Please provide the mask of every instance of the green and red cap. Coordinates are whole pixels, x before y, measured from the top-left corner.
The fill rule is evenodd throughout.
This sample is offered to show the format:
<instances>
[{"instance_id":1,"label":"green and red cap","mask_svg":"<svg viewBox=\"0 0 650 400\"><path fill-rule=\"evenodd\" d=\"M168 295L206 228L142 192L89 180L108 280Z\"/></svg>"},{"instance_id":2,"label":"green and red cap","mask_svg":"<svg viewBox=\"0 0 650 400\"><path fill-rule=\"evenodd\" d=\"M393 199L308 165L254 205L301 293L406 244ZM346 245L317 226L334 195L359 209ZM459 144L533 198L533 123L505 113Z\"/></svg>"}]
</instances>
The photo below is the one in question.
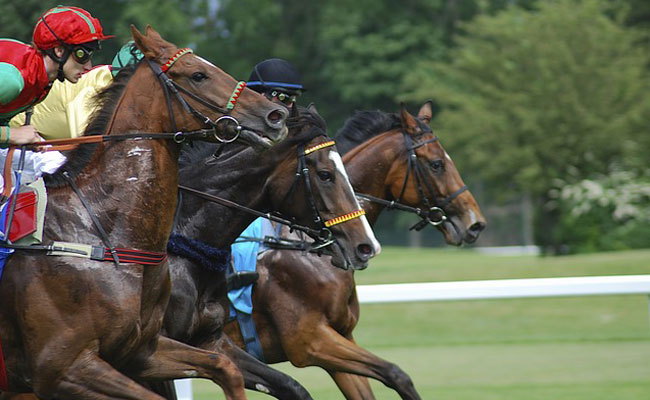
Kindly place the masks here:
<instances>
[{"instance_id":1,"label":"green and red cap","mask_svg":"<svg viewBox=\"0 0 650 400\"><path fill-rule=\"evenodd\" d=\"M75 45L104 40L114 37L113 35L104 35L102 27L98 19L94 18L89 12L81 8L70 6L57 6L44 13L38 21L33 32L33 43L40 49L45 50L64 45Z\"/></svg>"}]
</instances>

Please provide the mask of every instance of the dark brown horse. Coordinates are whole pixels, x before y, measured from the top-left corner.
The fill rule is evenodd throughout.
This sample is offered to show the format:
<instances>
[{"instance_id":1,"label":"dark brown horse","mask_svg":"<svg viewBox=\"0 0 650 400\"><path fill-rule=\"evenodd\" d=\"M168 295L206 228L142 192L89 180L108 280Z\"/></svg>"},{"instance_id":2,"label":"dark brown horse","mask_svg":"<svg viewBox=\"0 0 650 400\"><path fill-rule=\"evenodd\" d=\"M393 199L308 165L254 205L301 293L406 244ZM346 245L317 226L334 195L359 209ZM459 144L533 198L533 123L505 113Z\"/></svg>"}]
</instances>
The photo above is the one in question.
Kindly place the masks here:
<instances>
[{"instance_id":1,"label":"dark brown horse","mask_svg":"<svg viewBox=\"0 0 650 400\"><path fill-rule=\"evenodd\" d=\"M181 159L180 180L190 187L201 187L223 198L235 200L243 206L267 212L275 210L299 223L316 228L314 210L325 222L360 209L334 144L326 135L326 125L311 106L287 121L290 131L288 138L260 156L246 148L227 149L216 156L214 146L201 145ZM247 388L262 391L282 399L311 399L306 391L283 374L278 373L232 344L221 331L227 321L229 309L226 286L226 270L210 266L206 259L211 255L209 249L228 248L239 234L255 219L254 215L209 202L191 194L184 194L172 245L177 235L199 241L193 244L185 242L179 245L192 247L191 251L181 250L181 255L171 255L170 260L173 288L164 323L165 334L170 337L207 350L228 353L243 372ZM334 262L342 266L350 262L353 268L364 268L370 256L379 251L379 246L364 216L330 226L341 252L335 253ZM296 171L307 170L308 186L302 177L296 180Z\"/></svg>"},{"instance_id":2,"label":"dark brown horse","mask_svg":"<svg viewBox=\"0 0 650 400\"><path fill-rule=\"evenodd\" d=\"M119 399L156 400L162 398L134 381L196 377L208 378L223 386L227 399L245 399L243 381L231 381L234 364L225 357L163 337L159 334L171 289L168 261L146 265L103 262L67 255L47 256L42 252L17 250L5 267L0 289L0 336L6 369L1 390L16 392L33 392L41 399ZM48 179L49 192L44 243L54 241L124 248L164 255L176 203L180 146L173 140L123 140L79 148L59 171ZM215 120L229 111L233 121L238 120L243 135L266 147L286 136L286 111L250 90L243 89L233 110L226 107L237 83L233 78L203 59L164 40L148 26L145 36L132 27L133 38L146 58L131 75L123 74L106 90L101 110L88 127L87 132L113 135L130 132L146 132L153 135L165 132L196 131L216 125ZM158 79L171 78L165 85L181 91L184 101L163 88ZM91 213L71 188L72 182L80 190ZM116 254L109 250L109 260Z\"/></svg>"},{"instance_id":3,"label":"dark brown horse","mask_svg":"<svg viewBox=\"0 0 650 400\"><path fill-rule=\"evenodd\" d=\"M253 288L253 316L263 349L264 359L270 363L289 361L297 367L320 366L330 374L347 399L375 399L366 377L376 379L397 391L402 399L420 399L408 375L397 366L378 357L355 344L352 333L359 317L359 305L356 293L353 271L346 271L330 267L328 258L287 250L269 250L258 256L257 270L260 276ZM431 104L425 103L415 118L402 108L400 116L378 112L359 113L349 120L336 137L340 149L345 152L344 160L355 191L397 203L394 207L416 207L423 210L438 206L444 210L445 220L436 227L443 232L448 243L455 245L475 241L486 223L471 193L464 189L464 184L452 161L428 126L431 116ZM238 324L232 321L226 328L226 333L240 346L244 346ZM364 206L371 222L375 221L385 205L366 202ZM433 223L441 222L443 213L434 209Z\"/></svg>"}]
</instances>

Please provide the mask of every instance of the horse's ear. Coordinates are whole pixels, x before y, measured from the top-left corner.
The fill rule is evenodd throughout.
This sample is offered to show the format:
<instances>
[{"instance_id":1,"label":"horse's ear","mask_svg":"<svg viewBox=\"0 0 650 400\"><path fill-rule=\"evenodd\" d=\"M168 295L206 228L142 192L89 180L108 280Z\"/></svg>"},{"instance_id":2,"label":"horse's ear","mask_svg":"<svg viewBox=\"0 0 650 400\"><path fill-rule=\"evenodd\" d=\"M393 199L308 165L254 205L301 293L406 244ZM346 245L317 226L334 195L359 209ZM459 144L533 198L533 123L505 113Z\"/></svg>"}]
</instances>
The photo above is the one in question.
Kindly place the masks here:
<instances>
[{"instance_id":1,"label":"horse's ear","mask_svg":"<svg viewBox=\"0 0 650 400\"><path fill-rule=\"evenodd\" d=\"M418 113L418 118L425 122L427 125L431 122L433 111L432 113L433 107L433 101L431 100L427 100L421 107Z\"/></svg>"},{"instance_id":2,"label":"horse's ear","mask_svg":"<svg viewBox=\"0 0 650 400\"><path fill-rule=\"evenodd\" d=\"M149 25L147 25L146 30L146 35L143 35L132 23L131 28L131 32L136 46L143 54L146 58L155 60L161 56L160 47L155 45L155 38L161 39L160 35Z\"/></svg>"},{"instance_id":3,"label":"horse's ear","mask_svg":"<svg viewBox=\"0 0 650 400\"><path fill-rule=\"evenodd\" d=\"M400 114L402 125L405 131L411 135L416 134L417 130L417 122L413 116L406 110L404 103L401 103L400 110Z\"/></svg>"},{"instance_id":4,"label":"horse's ear","mask_svg":"<svg viewBox=\"0 0 650 400\"><path fill-rule=\"evenodd\" d=\"M295 118L299 117L298 107L297 106L294 101L291 107L290 112L290 118Z\"/></svg>"},{"instance_id":5,"label":"horse's ear","mask_svg":"<svg viewBox=\"0 0 650 400\"><path fill-rule=\"evenodd\" d=\"M314 103L313 102L309 104L307 108L310 112L310 113L314 114L319 115L319 114Z\"/></svg>"}]
</instances>

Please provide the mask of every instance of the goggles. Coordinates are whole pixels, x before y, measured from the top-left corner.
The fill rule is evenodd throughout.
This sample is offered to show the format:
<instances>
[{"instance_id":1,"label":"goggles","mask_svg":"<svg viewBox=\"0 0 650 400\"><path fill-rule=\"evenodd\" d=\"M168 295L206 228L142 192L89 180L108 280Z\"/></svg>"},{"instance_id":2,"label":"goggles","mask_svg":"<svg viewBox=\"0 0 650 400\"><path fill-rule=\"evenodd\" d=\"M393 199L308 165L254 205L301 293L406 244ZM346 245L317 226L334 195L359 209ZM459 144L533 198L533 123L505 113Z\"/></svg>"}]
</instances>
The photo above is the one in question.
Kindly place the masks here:
<instances>
[{"instance_id":1,"label":"goggles","mask_svg":"<svg viewBox=\"0 0 650 400\"><path fill-rule=\"evenodd\" d=\"M286 105L290 105L296 101L297 96L288 94L287 93L276 90L272 90L267 92L267 96L270 100L274 98L276 98L281 102Z\"/></svg>"},{"instance_id":2,"label":"goggles","mask_svg":"<svg viewBox=\"0 0 650 400\"><path fill-rule=\"evenodd\" d=\"M93 54L94 50L89 49L83 46L76 46L72 48L71 55L74 59L74 60L80 64L84 64L88 62L91 58Z\"/></svg>"}]
</instances>

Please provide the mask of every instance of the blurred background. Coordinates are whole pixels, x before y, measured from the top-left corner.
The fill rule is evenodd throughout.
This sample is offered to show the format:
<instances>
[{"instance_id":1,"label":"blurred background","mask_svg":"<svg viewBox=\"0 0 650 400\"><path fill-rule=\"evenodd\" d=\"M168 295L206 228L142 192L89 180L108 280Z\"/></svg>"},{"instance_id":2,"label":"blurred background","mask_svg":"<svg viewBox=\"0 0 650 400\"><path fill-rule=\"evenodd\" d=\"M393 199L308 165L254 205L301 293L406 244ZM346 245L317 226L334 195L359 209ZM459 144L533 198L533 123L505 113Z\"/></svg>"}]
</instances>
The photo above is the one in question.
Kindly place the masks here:
<instances>
[{"instance_id":1,"label":"blurred background","mask_svg":"<svg viewBox=\"0 0 650 400\"><path fill-rule=\"evenodd\" d=\"M355 110L396 111L403 100L414 113L426 99L434 100L436 114L432 124L484 212L489 225L475 246L533 246L547 255L650 247L650 94L650 2L642 0L562 1L508 0L301 1L283 0L75 0L66 3L87 8L116 39L105 42L102 51L95 56L95 63L109 63L119 47L130 38L129 25L134 24L142 31L148 23L178 46L189 46L237 78L247 79L254 64L269 57L286 58L298 68L308 89L300 102L315 102L333 136ZM30 42L32 26L40 14L61 0L4 1L0 18L3 36ZM377 227L378 236L385 245L444 246L441 237L433 230L403 234L414 222L412 216L386 212Z\"/></svg>"}]
</instances>

